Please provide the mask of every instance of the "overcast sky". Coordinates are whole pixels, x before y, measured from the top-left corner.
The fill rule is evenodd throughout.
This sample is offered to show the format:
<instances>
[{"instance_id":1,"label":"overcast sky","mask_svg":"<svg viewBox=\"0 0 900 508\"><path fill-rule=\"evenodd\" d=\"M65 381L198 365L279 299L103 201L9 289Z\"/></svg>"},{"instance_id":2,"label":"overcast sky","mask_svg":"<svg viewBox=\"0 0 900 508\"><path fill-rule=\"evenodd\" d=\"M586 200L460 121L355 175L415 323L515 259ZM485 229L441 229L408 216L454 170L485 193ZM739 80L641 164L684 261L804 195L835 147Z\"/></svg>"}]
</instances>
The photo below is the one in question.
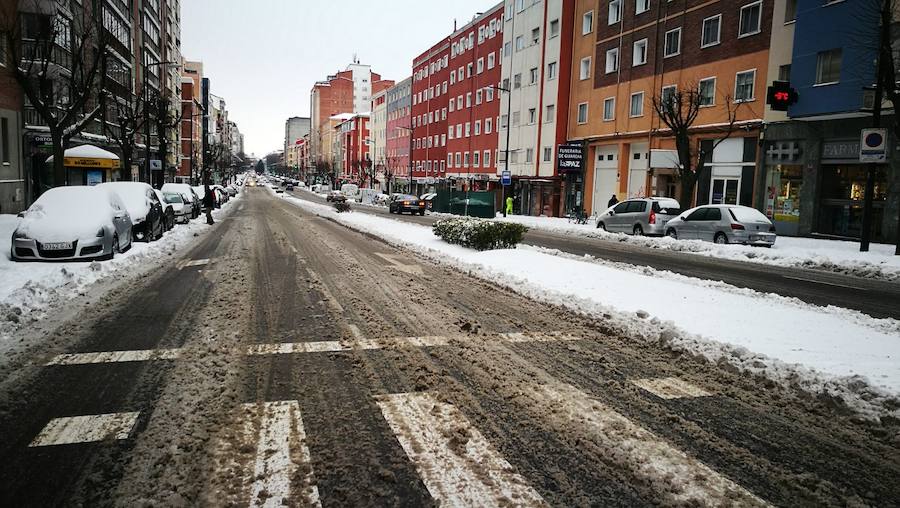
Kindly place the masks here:
<instances>
[{"instance_id":1,"label":"overcast sky","mask_svg":"<svg viewBox=\"0 0 900 508\"><path fill-rule=\"evenodd\" d=\"M475 13L487 10L500 1L486 0L380 0L182 0L182 52L186 59L203 61L205 77L210 78L212 92L226 100L229 115L245 136L246 151L258 157L283 146L285 120L291 116L309 116L309 93L314 82L345 68L356 53L361 63L368 64L385 78L398 81L410 75L412 59L452 31L454 18L462 25L470 21Z\"/></svg>"}]
</instances>

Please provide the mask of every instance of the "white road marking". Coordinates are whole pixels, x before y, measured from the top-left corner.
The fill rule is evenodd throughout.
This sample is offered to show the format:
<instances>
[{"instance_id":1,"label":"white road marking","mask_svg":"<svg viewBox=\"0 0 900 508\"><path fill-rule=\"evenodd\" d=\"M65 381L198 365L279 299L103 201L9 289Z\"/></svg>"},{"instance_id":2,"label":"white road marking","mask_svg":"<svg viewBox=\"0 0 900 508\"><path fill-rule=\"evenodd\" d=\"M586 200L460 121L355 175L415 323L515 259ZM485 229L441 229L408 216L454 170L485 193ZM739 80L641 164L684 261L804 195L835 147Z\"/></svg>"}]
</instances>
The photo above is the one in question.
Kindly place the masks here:
<instances>
[{"instance_id":1,"label":"white road marking","mask_svg":"<svg viewBox=\"0 0 900 508\"><path fill-rule=\"evenodd\" d=\"M867 289L855 286L829 282L813 279L799 277L787 276L782 276L787 279L808 282L827 285L837 287L860 290L861 291L867 291Z\"/></svg>"},{"instance_id":2,"label":"white road marking","mask_svg":"<svg viewBox=\"0 0 900 508\"><path fill-rule=\"evenodd\" d=\"M116 413L58 418L50 421L28 447L39 447L127 439L132 431L138 419L140 412L127 412L125 413Z\"/></svg>"},{"instance_id":3,"label":"white road marking","mask_svg":"<svg viewBox=\"0 0 900 508\"><path fill-rule=\"evenodd\" d=\"M306 442L306 436L301 417L299 404L295 401L264 402L260 421L250 505L275 508L297 503L292 498L292 487L298 483L294 479L304 465L302 505L322 506L310 463L310 454ZM246 425L251 426L248 430L252 433L255 419L251 419ZM256 411L257 404L247 404L245 408Z\"/></svg>"},{"instance_id":4,"label":"white road marking","mask_svg":"<svg viewBox=\"0 0 900 508\"><path fill-rule=\"evenodd\" d=\"M381 253L373 253L377 256L391 263L391 268L412 275L422 276L424 273L421 265L404 263L406 260L404 257L396 255Z\"/></svg>"},{"instance_id":5,"label":"white road marking","mask_svg":"<svg viewBox=\"0 0 900 508\"><path fill-rule=\"evenodd\" d=\"M414 464L429 493L442 506L545 506L543 499L492 446L455 406L440 402L430 393L408 393L380 396L376 397L378 405L404 450Z\"/></svg>"},{"instance_id":6,"label":"white road marking","mask_svg":"<svg viewBox=\"0 0 900 508\"><path fill-rule=\"evenodd\" d=\"M100 352L69 354L60 354L47 363L46 366L61 365L80 365L110 363L137 362L159 360L174 360L179 358L181 353L181 349L161 349L157 350L144 350Z\"/></svg>"},{"instance_id":7,"label":"white road marking","mask_svg":"<svg viewBox=\"0 0 900 508\"><path fill-rule=\"evenodd\" d=\"M246 354L251 356L284 354L306 353L323 352L333 352L351 350L350 346L344 345L337 341L321 341L319 342L301 342L291 343L257 344L248 347Z\"/></svg>"},{"instance_id":8,"label":"white road marking","mask_svg":"<svg viewBox=\"0 0 900 508\"><path fill-rule=\"evenodd\" d=\"M694 398L711 396L711 394L703 389L678 378L672 377L666 378L654 378L631 380L633 384L657 396L664 399Z\"/></svg>"},{"instance_id":9,"label":"white road marking","mask_svg":"<svg viewBox=\"0 0 900 508\"><path fill-rule=\"evenodd\" d=\"M546 385L534 385L531 389L540 399L542 403L559 409L546 414L560 427L576 429L593 438L600 449L615 450L616 454L608 455L609 460L627 468L633 475L646 480L646 485L657 488L660 495L669 498L671 504L688 505L717 505L768 506L765 502L696 459L677 449L647 430L573 386L563 385L553 387Z\"/></svg>"},{"instance_id":10,"label":"white road marking","mask_svg":"<svg viewBox=\"0 0 900 508\"><path fill-rule=\"evenodd\" d=\"M498 335L505 341L512 343L549 342L559 342L580 340L580 338L572 335L550 332L547 333L516 332L512 333L502 333Z\"/></svg>"},{"instance_id":11,"label":"white road marking","mask_svg":"<svg viewBox=\"0 0 900 508\"><path fill-rule=\"evenodd\" d=\"M199 259L197 260L185 260L178 263L178 268L181 269L198 266L204 266L210 263L210 259Z\"/></svg>"}]
</instances>

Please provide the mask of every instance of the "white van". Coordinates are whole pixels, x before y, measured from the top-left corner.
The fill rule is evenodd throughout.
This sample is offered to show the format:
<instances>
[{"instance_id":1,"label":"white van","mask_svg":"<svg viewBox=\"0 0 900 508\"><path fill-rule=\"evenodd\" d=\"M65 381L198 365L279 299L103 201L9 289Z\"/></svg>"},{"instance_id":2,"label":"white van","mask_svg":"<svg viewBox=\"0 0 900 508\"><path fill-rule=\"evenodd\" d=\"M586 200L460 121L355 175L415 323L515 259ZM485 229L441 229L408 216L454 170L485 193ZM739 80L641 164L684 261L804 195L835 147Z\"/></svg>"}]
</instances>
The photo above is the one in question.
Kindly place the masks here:
<instances>
[{"instance_id":1,"label":"white van","mask_svg":"<svg viewBox=\"0 0 900 508\"><path fill-rule=\"evenodd\" d=\"M343 195L348 199L358 200L359 196L359 187L354 184L343 184L340 190Z\"/></svg>"}]
</instances>

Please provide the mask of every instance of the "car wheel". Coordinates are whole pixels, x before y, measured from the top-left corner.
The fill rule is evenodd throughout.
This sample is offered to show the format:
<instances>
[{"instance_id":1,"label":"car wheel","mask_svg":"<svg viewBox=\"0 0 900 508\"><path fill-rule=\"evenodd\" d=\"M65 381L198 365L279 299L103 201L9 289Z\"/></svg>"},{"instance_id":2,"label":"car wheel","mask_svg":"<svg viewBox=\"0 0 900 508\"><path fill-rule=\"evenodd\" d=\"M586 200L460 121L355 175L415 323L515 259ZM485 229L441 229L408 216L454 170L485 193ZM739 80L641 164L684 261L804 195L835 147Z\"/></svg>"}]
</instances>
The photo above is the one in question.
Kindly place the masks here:
<instances>
[{"instance_id":1,"label":"car wheel","mask_svg":"<svg viewBox=\"0 0 900 508\"><path fill-rule=\"evenodd\" d=\"M598 222L596 228L601 230L606 231L606 228L605 223L601 222Z\"/></svg>"},{"instance_id":2,"label":"car wheel","mask_svg":"<svg viewBox=\"0 0 900 508\"><path fill-rule=\"evenodd\" d=\"M728 244L728 239L725 233L720 232L715 234L714 241L717 244Z\"/></svg>"},{"instance_id":3,"label":"car wheel","mask_svg":"<svg viewBox=\"0 0 900 508\"><path fill-rule=\"evenodd\" d=\"M640 224L636 224L633 229L633 234L636 236L643 236L644 234L642 226Z\"/></svg>"},{"instance_id":4,"label":"car wheel","mask_svg":"<svg viewBox=\"0 0 900 508\"><path fill-rule=\"evenodd\" d=\"M673 239L677 240L678 236L677 235L677 231L673 228L669 228L666 233L667 236Z\"/></svg>"}]
</instances>

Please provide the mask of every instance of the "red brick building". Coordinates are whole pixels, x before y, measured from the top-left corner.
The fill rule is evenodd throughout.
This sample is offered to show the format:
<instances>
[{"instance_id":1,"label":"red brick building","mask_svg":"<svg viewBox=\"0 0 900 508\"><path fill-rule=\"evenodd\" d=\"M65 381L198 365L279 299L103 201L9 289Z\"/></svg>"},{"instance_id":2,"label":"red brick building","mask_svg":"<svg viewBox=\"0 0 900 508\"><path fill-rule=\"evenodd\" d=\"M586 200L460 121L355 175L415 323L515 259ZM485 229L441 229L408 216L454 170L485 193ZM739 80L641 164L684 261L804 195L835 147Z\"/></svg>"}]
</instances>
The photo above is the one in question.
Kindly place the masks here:
<instances>
[{"instance_id":1,"label":"red brick building","mask_svg":"<svg viewBox=\"0 0 900 508\"><path fill-rule=\"evenodd\" d=\"M412 188L418 194L445 179L446 171L447 145L450 66L450 37L445 37L426 51L414 59L413 66L411 134L413 139L413 184Z\"/></svg>"},{"instance_id":2,"label":"red brick building","mask_svg":"<svg viewBox=\"0 0 900 508\"><path fill-rule=\"evenodd\" d=\"M339 179L345 183L353 183L363 187L371 183L371 160L368 143L366 142L369 138L369 113L360 113L341 123L337 128L340 133L340 144L342 148L342 172Z\"/></svg>"},{"instance_id":3,"label":"red brick building","mask_svg":"<svg viewBox=\"0 0 900 508\"><path fill-rule=\"evenodd\" d=\"M175 175L176 181L184 183L196 183L196 174L202 166L202 151L201 147L202 127L202 120L201 105L195 92L196 81L188 77L183 77L181 83L181 123L179 137L181 146L180 153L180 162Z\"/></svg>"},{"instance_id":4,"label":"red brick building","mask_svg":"<svg viewBox=\"0 0 900 508\"><path fill-rule=\"evenodd\" d=\"M498 134L497 125L501 102L497 87L501 80L501 59L504 4L500 3L451 35L449 67L447 145L446 165L448 178L455 179L456 188L484 190L491 187L490 180L496 181Z\"/></svg>"}]
</instances>

